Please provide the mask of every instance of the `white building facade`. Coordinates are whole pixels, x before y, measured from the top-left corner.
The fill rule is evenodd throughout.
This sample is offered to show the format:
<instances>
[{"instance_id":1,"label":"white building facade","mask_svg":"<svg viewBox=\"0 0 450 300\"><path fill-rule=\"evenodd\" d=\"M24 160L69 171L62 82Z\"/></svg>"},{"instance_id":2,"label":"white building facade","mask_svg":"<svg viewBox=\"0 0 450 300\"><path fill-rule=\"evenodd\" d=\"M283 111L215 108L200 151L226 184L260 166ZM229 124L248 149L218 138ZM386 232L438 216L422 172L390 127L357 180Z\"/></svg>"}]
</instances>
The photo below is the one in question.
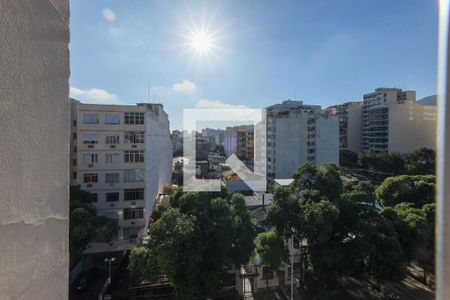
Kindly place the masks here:
<instances>
[{"instance_id":1,"label":"white building facade","mask_svg":"<svg viewBox=\"0 0 450 300\"><path fill-rule=\"evenodd\" d=\"M303 164L308 163L321 164L327 162L333 162L339 165L339 129L338 118L331 116L322 113L320 106L314 105L304 105L302 101L293 101L289 100L279 104L273 105L267 108L267 133L266 137L267 157L267 173L270 178L292 178L293 173Z\"/></svg>"},{"instance_id":2,"label":"white building facade","mask_svg":"<svg viewBox=\"0 0 450 300\"><path fill-rule=\"evenodd\" d=\"M77 167L71 171L72 181L79 185L82 189L91 193L96 204L98 214L118 220L119 229L118 239L133 240L137 238L141 230L148 225L150 215L156 198L165 184L170 183L172 166L172 147L170 138L168 117L161 104L113 105L98 105L77 103L76 120L72 120L72 125L76 125L76 134L71 133L75 141L73 150L76 158L71 163Z\"/></svg>"},{"instance_id":3,"label":"white building facade","mask_svg":"<svg viewBox=\"0 0 450 300\"><path fill-rule=\"evenodd\" d=\"M362 121L362 150L380 152L384 151L391 152L409 153L421 148L428 148L435 149L436 141L436 106L428 105L421 105L416 102L416 95L415 91L405 91L395 88L377 88L374 92L365 94L363 98Z\"/></svg>"},{"instance_id":4,"label":"white building facade","mask_svg":"<svg viewBox=\"0 0 450 300\"><path fill-rule=\"evenodd\" d=\"M333 116L337 116L339 120L339 145L340 149L346 149L357 152L360 152L362 148L361 142L362 140L362 101L355 101L353 102L347 102L342 104L329 107L325 110L326 114Z\"/></svg>"}]
</instances>

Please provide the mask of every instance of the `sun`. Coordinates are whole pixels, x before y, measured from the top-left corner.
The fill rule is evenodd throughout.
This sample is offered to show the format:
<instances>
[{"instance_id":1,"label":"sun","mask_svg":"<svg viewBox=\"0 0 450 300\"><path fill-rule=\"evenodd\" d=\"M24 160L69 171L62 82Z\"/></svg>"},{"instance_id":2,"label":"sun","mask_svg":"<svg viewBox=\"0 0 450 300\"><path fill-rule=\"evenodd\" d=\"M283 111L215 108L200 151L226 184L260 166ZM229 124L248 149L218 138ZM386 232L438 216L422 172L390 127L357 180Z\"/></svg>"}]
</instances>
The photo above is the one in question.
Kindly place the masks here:
<instances>
[{"instance_id":1,"label":"sun","mask_svg":"<svg viewBox=\"0 0 450 300\"><path fill-rule=\"evenodd\" d=\"M206 31L201 31L197 32L193 32L191 36L189 38L189 45L191 49L195 51L199 54L205 54L209 52L215 47L214 42L213 36Z\"/></svg>"}]
</instances>

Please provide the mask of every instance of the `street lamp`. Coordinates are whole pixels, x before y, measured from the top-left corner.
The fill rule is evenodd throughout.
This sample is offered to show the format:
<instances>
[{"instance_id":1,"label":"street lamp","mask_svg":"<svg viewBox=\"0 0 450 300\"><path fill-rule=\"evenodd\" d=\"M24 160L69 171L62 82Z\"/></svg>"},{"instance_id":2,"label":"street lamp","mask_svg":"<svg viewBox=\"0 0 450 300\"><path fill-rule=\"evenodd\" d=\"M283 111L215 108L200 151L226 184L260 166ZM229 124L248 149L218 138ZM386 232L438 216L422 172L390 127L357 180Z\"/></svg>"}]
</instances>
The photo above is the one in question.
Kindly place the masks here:
<instances>
[{"instance_id":1,"label":"street lamp","mask_svg":"<svg viewBox=\"0 0 450 300\"><path fill-rule=\"evenodd\" d=\"M115 257L110 257L112 258L105 258L104 262L109 264L109 270L108 283L111 284L111 263L115 261Z\"/></svg>"},{"instance_id":2,"label":"street lamp","mask_svg":"<svg viewBox=\"0 0 450 300\"><path fill-rule=\"evenodd\" d=\"M294 234L292 234L291 237L290 241L291 245L290 249L291 259L291 283L291 293L290 299L293 300L293 293L294 287L293 289L294 279L293 273L294 269L294 261L293 257L294 249L294 238L296 238L299 242L301 245L301 240Z\"/></svg>"}]
</instances>

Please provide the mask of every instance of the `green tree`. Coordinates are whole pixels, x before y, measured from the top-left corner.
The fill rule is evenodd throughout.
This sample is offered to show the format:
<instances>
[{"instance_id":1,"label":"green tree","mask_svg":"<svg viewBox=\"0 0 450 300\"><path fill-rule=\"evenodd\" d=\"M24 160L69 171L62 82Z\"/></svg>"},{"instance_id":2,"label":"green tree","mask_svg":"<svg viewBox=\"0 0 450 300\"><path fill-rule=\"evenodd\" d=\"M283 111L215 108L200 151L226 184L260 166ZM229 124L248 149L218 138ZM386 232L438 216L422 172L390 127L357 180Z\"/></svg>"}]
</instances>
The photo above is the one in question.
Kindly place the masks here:
<instances>
[{"instance_id":1,"label":"green tree","mask_svg":"<svg viewBox=\"0 0 450 300\"><path fill-rule=\"evenodd\" d=\"M172 197L168 206L156 210L152 217L153 221L149 228L149 241L146 247L147 251L139 250L130 257L129 269L135 276L140 277L163 274L167 275L177 294L182 295L184 299L200 299L209 297L221 287L223 275L226 269L234 268L247 263L254 249L254 240L256 236L255 227L242 196L234 193L231 197L221 198L226 194L226 190L219 193L190 193L178 192Z\"/></svg>"},{"instance_id":2,"label":"green tree","mask_svg":"<svg viewBox=\"0 0 450 300\"><path fill-rule=\"evenodd\" d=\"M359 166L358 163L358 155L356 152L346 149L342 149L339 153L339 162L341 167L352 168L356 168Z\"/></svg>"},{"instance_id":3,"label":"green tree","mask_svg":"<svg viewBox=\"0 0 450 300\"><path fill-rule=\"evenodd\" d=\"M341 180L339 171L339 167L332 163L326 163L319 166L315 166L310 164L306 164L300 167L298 171L295 172L293 176L294 180L293 185L296 189L300 191L305 189L316 190L318 191L330 200L334 200L339 197L343 190L343 185Z\"/></svg>"},{"instance_id":4,"label":"green tree","mask_svg":"<svg viewBox=\"0 0 450 300\"><path fill-rule=\"evenodd\" d=\"M419 208L425 204L434 202L435 186L435 177L432 175L419 175L415 176L405 175L390 177L386 178L382 184L376 189L376 195L379 202L386 206L394 206L402 202L407 202L412 203Z\"/></svg>"},{"instance_id":5,"label":"green tree","mask_svg":"<svg viewBox=\"0 0 450 300\"><path fill-rule=\"evenodd\" d=\"M93 241L102 242L108 242L114 238L117 237L118 227L117 221L106 217L98 217L96 214L96 208L89 193L80 189L79 186L72 186L70 189L70 216L69 239L70 257L71 265L74 263L84 250L88 243Z\"/></svg>"},{"instance_id":6,"label":"green tree","mask_svg":"<svg viewBox=\"0 0 450 300\"><path fill-rule=\"evenodd\" d=\"M399 175L405 173L405 161L402 155L398 153L392 152L390 153L386 152L382 152L364 151L359 153L359 160L361 167L370 170L378 172L387 173L394 175Z\"/></svg>"},{"instance_id":7,"label":"green tree","mask_svg":"<svg viewBox=\"0 0 450 300\"><path fill-rule=\"evenodd\" d=\"M265 266L266 266L273 270L277 270L281 266L282 262L288 262L288 251L285 246L283 238L282 238L275 229L270 231L261 233L258 237L258 243L256 249L257 252L261 257Z\"/></svg>"},{"instance_id":8,"label":"green tree","mask_svg":"<svg viewBox=\"0 0 450 300\"><path fill-rule=\"evenodd\" d=\"M339 275L352 273L361 265L368 247L364 240L361 231L364 227L360 222L358 204L342 197L343 187L338 168L334 165L328 164L320 166L306 165L301 167L294 175L294 181L291 187L279 188L274 194L274 202L268 209L268 219L281 236L288 240L293 231L301 239L305 239L307 243L305 250L306 256L306 269L309 297L315 297L320 294L324 298L323 291L328 291L332 294L335 289Z\"/></svg>"},{"instance_id":9,"label":"green tree","mask_svg":"<svg viewBox=\"0 0 450 300\"><path fill-rule=\"evenodd\" d=\"M372 245L370 253L366 259L366 263L369 271L376 279L380 287L382 287L386 281L398 281L404 278L406 274L406 269L407 261L403 254L403 250L399 241L397 232L391 222L387 219L381 216L375 220L373 233L370 237L371 245Z\"/></svg>"},{"instance_id":10,"label":"green tree","mask_svg":"<svg viewBox=\"0 0 450 300\"><path fill-rule=\"evenodd\" d=\"M406 156L406 170L408 174L415 175L424 175L428 174L433 175L435 174L435 154L434 150L425 148L420 149L415 151L411 153Z\"/></svg>"},{"instance_id":11,"label":"green tree","mask_svg":"<svg viewBox=\"0 0 450 300\"><path fill-rule=\"evenodd\" d=\"M337 279L344 275L352 275L369 270L382 286L386 280L395 281L402 279L405 273L406 262L402 245L407 246L407 241L399 236L403 231L409 229L398 215L392 209L379 212L376 206L376 193L373 185L366 180L353 185L343 185L337 166L330 164L315 166L307 164L301 167L294 175L294 181L291 186L277 189L274 194L274 201L268 208L268 220L278 234L286 240L293 233L307 243L304 248L306 271L306 284L309 298L325 299L335 297L334 293L337 287ZM270 261L280 262L274 258L277 251L267 253L266 247L260 247L266 250L265 255L270 257ZM388 257L384 257L383 253L387 253L396 259L392 260Z\"/></svg>"},{"instance_id":12,"label":"green tree","mask_svg":"<svg viewBox=\"0 0 450 300\"><path fill-rule=\"evenodd\" d=\"M435 204L425 204L421 209L416 208L410 203L401 203L395 206L395 210L408 228L410 234L408 237L410 245L410 258L416 260L423 269L423 280L425 284L428 284L429 274L434 268L434 250L435 236L434 234L435 222L434 218L435 214Z\"/></svg>"}]
</instances>

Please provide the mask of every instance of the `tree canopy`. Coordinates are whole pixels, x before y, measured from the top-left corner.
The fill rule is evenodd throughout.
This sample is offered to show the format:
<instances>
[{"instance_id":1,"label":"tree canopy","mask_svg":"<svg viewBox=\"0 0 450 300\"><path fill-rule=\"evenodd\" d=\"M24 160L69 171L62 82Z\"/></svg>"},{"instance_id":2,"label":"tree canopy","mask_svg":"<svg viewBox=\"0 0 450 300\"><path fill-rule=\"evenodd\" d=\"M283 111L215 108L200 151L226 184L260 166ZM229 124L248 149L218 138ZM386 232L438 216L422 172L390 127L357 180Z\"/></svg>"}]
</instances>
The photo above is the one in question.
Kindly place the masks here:
<instances>
[{"instance_id":1,"label":"tree canopy","mask_svg":"<svg viewBox=\"0 0 450 300\"><path fill-rule=\"evenodd\" d=\"M155 210L152 217L153 221L148 230L149 240L147 245L132 250L129 268L132 274L138 277L146 277L154 275L166 275L169 279L177 294L182 295L184 299L200 299L210 296L221 287L224 271L247 263L254 249L254 240L256 236L256 228L245 204L243 197L237 193L227 197L226 192L216 193L188 193L179 191L170 199L170 203L159 207Z\"/></svg>"},{"instance_id":2,"label":"tree canopy","mask_svg":"<svg viewBox=\"0 0 450 300\"><path fill-rule=\"evenodd\" d=\"M424 212L410 211L405 214L403 206L380 208L376 200L382 201L384 205L397 204L397 200L412 201L408 208L415 209L416 204L429 203L433 198L433 176L407 176L408 181L403 176L393 177L386 180L383 187L376 189L370 181L361 181L357 183L342 183L338 166L331 164L317 166L305 164L294 175L294 181L291 186L276 189L273 202L268 208L268 220L272 226L272 231L260 235L260 244L257 249L266 264L273 267L283 261L281 257L280 236L286 240L293 233L307 243L304 249L308 292L321 297L330 297L340 276L368 272L382 285L385 281L399 281L406 275L406 267L410 260L418 257L420 249L415 242L421 231L416 224L423 224ZM398 193L400 182L405 181L415 189L412 194L407 190ZM430 221L433 208L425 205ZM420 223L412 213L421 215ZM324 290L330 291L328 296L324 295ZM432 228L432 222L429 226L420 228ZM404 198L402 192L410 197ZM420 193L426 197L417 197ZM428 244L423 248L430 249Z\"/></svg>"},{"instance_id":3,"label":"tree canopy","mask_svg":"<svg viewBox=\"0 0 450 300\"><path fill-rule=\"evenodd\" d=\"M79 186L72 186L70 189L70 218L69 239L69 243L71 258L71 262L82 253L88 243L93 241L102 242L108 242L117 236L118 230L118 226L117 221L103 216L97 216L96 208L89 193L80 189Z\"/></svg>"},{"instance_id":4,"label":"tree canopy","mask_svg":"<svg viewBox=\"0 0 450 300\"><path fill-rule=\"evenodd\" d=\"M422 148L410 153L403 154L392 152L383 152L363 151L359 153L346 149L340 150L340 165L343 167L353 169L364 169L376 172L393 175L435 175L435 154L434 150L426 148Z\"/></svg>"},{"instance_id":5,"label":"tree canopy","mask_svg":"<svg viewBox=\"0 0 450 300\"><path fill-rule=\"evenodd\" d=\"M386 178L382 184L376 189L376 195L379 201L386 206L394 206L403 202L408 202L413 204L418 208L422 207L424 204L433 203L435 195L435 176L431 175L418 175L414 176L408 175L403 175L399 176L391 177Z\"/></svg>"}]
</instances>

